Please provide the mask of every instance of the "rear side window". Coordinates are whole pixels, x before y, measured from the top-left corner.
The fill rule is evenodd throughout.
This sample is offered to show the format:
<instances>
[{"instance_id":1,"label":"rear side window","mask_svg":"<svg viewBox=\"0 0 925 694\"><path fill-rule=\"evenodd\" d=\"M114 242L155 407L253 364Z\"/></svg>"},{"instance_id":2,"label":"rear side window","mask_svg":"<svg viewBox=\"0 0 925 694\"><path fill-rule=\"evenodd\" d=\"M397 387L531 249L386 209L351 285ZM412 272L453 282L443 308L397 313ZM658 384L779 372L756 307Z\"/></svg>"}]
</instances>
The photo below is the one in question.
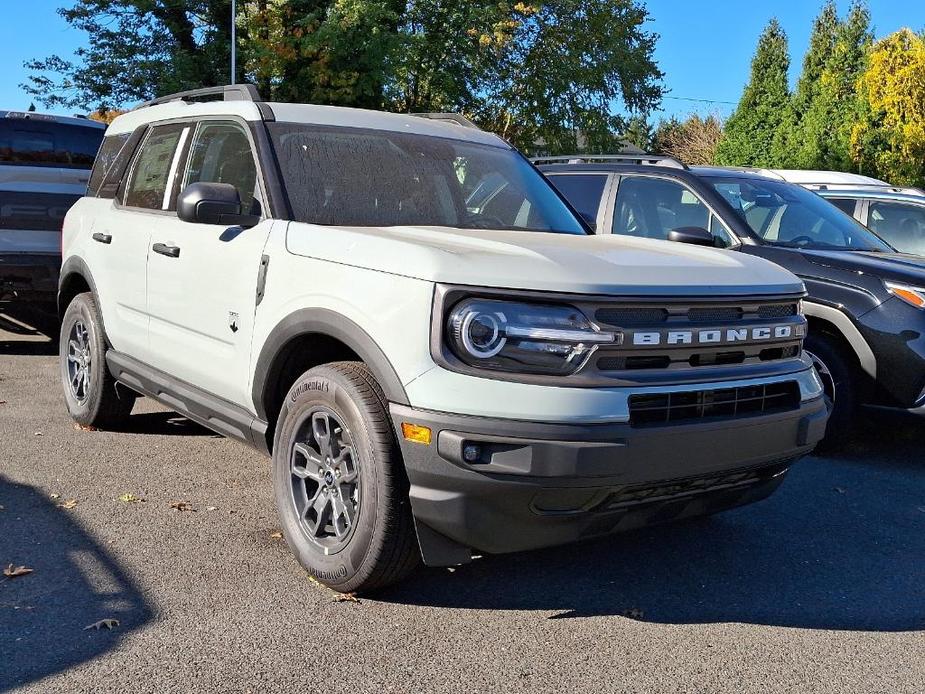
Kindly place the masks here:
<instances>
[{"instance_id":1,"label":"rear side window","mask_svg":"<svg viewBox=\"0 0 925 694\"><path fill-rule=\"evenodd\" d=\"M104 128L84 126L34 118L7 118L0 118L0 164L83 169L91 168L103 138Z\"/></svg>"},{"instance_id":2,"label":"rear side window","mask_svg":"<svg viewBox=\"0 0 925 694\"><path fill-rule=\"evenodd\" d=\"M576 210L591 217L596 218L607 181L607 176L602 174L555 174L546 176L565 198L569 201Z\"/></svg>"},{"instance_id":3,"label":"rear side window","mask_svg":"<svg viewBox=\"0 0 925 694\"><path fill-rule=\"evenodd\" d=\"M920 255L925 254L925 206L897 203L871 201L868 218L868 227L898 250L902 252Z\"/></svg>"},{"instance_id":4,"label":"rear side window","mask_svg":"<svg viewBox=\"0 0 925 694\"><path fill-rule=\"evenodd\" d=\"M613 233L662 240L667 239L669 231L683 227L697 227L708 229L710 225L710 211L695 194L677 182L661 179L641 177L625 177L619 184L613 220Z\"/></svg>"},{"instance_id":5,"label":"rear side window","mask_svg":"<svg viewBox=\"0 0 925 694\"><path fill-rule=\"evenodd\" d=\"M181 140L189 133L189 127L182 124L170 124L153 127L143 143L135 160L130 179L124 195L123 204L127 206L158 210L166 210L171 207L171 196L167 194L172 185L177 166Z\"/></svg>"},{"instance_id":6,"label":"rear side window","mask_svg":"<svg viewBox=\"0 0 925 694\"><path fill-rule=\"evenodd\" d=\"M93 196L99 196L99 192L105 178L106 173L116 159L122 148L130 137L130 133L124 133L105 137L94 162L90 179L88 185L88 195Z\"/></svg>"},{"instance_id":7,"label":"rear side window","mask_svg":"<svg viewBox=\"0 0 925 694\"><path fill-rule=\"evenodd\" d=\"M829 202L844 212L854 217L856 206L856 200L849 198L824 198Z\"/></svg>"}]
</instances>

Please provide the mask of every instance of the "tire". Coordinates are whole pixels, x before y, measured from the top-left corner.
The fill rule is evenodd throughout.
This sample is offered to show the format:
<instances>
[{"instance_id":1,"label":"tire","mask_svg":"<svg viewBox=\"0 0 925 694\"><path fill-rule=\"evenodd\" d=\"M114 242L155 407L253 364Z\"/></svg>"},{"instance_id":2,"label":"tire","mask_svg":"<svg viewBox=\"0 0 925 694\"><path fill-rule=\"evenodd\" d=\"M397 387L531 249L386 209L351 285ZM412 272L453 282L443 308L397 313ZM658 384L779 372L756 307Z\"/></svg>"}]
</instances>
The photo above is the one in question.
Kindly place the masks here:
<instances>
[{"instance_id":1,"label":"tire","mask_svg":"<svg viewBox=\"0 0 925 694\"><path fill-rule=\"evenodd\" d=\"M98 308L92 293L83 293L76 296L67 307L60 327L59 352L60 373L67 407L71 416L78 424L104 429L117 428L129 416L137 396L134 392L116 383L106 367L105 358L107 344Z\"/></svg>"},{"instance_id":2,"label":"tire","mask_svg":"<svg viewBox=\"0 0 925 694\"><path fill-rule=\"evenodd\" d=\"M823 383L825 393L832 403L833 408L829 418L824 439L817 445L817 450L824 451L836 450L844 445L853 432L859 401L858 394L860 390L860 374L836 338L825 333L811 331L804 343L804 350L813 361Z\"/></svg>"},{"instance_id":3,"label":"tire","mask_svg":"<svg viewBox=\"0 0 925 694\"><path fill-rule=\"evenodd\" d=\"M357 362L338 362L312 368L295 381L285 398L277 424L273 453L273 485L280 522L286 542L301 565L318 581L340 592L369 592L401 580L421 562L408 497L408 482L381 388L364 364Z\"/></svg>"}]
</instances>

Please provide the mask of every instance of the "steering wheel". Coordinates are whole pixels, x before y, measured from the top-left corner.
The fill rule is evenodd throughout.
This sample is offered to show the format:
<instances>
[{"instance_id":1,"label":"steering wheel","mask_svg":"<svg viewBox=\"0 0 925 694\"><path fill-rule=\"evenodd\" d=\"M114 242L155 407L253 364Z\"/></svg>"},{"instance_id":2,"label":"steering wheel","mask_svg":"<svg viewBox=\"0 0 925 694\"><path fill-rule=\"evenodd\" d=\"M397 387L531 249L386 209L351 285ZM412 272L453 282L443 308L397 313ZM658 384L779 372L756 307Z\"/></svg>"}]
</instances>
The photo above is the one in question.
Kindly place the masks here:
<instances>
[{"instance_id":1,"label":"steering wheel","mask_svg":"<svg viewBox=\"0 0 925 694\"><path fill-rule=\"evenodd\" d=\"M814 243L814 239L807 235L803 235L791 239L790 243L794 245L801 246L806 246Z\"/></svg>"},{"instance_id":2,"label":"steering wheel","mask_svg":"<svg viewBox=\"0 0 925 694\"><path fill-rule=\"evenodd\" d=\"M498 217L492 215L478 214L474 214L470 213L465 216L466 225L473 228L488 229L496 228L503 229L510 226Z\"/></svg>"}]
</instances>

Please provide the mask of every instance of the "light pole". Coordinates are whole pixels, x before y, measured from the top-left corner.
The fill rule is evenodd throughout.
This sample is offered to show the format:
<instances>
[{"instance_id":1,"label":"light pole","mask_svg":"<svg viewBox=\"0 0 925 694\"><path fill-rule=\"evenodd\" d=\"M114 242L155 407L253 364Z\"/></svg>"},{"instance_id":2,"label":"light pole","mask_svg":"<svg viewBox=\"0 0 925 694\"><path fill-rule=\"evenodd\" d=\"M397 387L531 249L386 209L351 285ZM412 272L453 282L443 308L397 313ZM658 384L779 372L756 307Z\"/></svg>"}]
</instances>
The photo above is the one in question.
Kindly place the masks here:
<instances>
[{"instance_id":1,"label":"light pole","mask_svg":"<svg viewBox=\"0 0 925 694\"><path fill-rule=\"evenodd\" d=\"M230 72L231 79L230 84L235 84L236 80L236 0L231 0L231 74Z\"/></svg>"}]
</instances>

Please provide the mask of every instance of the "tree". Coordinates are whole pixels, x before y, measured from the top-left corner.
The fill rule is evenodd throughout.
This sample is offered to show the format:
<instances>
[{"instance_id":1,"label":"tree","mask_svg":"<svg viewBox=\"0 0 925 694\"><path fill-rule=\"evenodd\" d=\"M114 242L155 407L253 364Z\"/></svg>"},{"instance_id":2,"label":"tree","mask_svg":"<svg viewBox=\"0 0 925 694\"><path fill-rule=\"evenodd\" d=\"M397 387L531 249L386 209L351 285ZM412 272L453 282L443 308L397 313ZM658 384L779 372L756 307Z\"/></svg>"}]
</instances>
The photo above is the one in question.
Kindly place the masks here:
<instances>
[{"instance_id":1,"label":"tree","mask_svg":"<svg viewBox=\"0 0 925 694\"><path fill-rule=\"evenodd\" d=\"M860 107L857 90L858 81L865 68L867 56L873 39L870 29L870 13L861 2L854 2L845 20L836 25L833 48L824 63L823 70L816 80L817 87L803 115L799 130L797 165L804 168L840 170L850 170L852 166L850 142L852 128L858 117Z\"/></svg>"},{"instance_id":2,"label":"tree","mask_svg":"<svg viewBox=\"0 0 925 694\"><path fill-rule=\"evenodd\" d=\"M652 151L654 144L654 130L644 115L637 115L632 117L627 121L626 126L621 135L622 140L646 152Z\"/></svg>"},{"instance_id":3,"label":"tree","mask_svg":"<svg viewBox=\"0 0 925 694\"><path fill-rule=\"evenodd\" d=\"M616 137L626 126L620 111L647 113L660 103L663 90L661 83L663 75L654 61L656 34L646 31L647 11L637 0L545 0L533 11L525 13L503 55L494 79L488 82L485 106L491 117L479 120L527 150L540 139L550 152L576 151L580 140L588 151L606 151L616 146Z\"/></svg>"},{"instance_id":4,"label":"tree","mask_svg":"<svg viewBox=\"0 0 925 694\"><path fill-rule=\"evenodd\" d=\"M735 111L726 124L724 135L717 148L716 159L719 164L763 167L774 166L772 147L776 132L782 123L789 100L788 71L789 65L788 44L786 35L778 21L772 18L759 39L757 49L751 65L750 79Z\"/></svg>"},{"instance_id":5,"label":"tree","mask_svg":"<svg viewBox=\"0 0 925 694\"><path fill-rule=\"evenodd\" d=\"M802 130L804 119L817 97L823 73L834 51L839 24L839 19L835 0L827 0L814 21L807 52L804 57L801 74L794 92L785 111L783 119L775 136L772 151L772 159L783 167L790 168L813 168L814 158L810 151L813 145Z\"/></svg>"},{"instance_id":6,"label":"tree","mask_svg":"<svg viewBox=\"0 0 925 694\"><path fill-rule=\"evenodd\" d=\"M70 8L58 10L69 24L87 33L88 45L76 50L76 61L66 60L56 55L43 59L28 61L25 66L33 73L22 87L47 107L56 106L85 108L94 107L104 111L126 104L186 89L227 83L230 61L231 0L77 0Z\"/></svg>"},{"instance_id":7,"label":"tree","mask_svg":"<svg viewBox=\"0 0 925 694\"><path fill-rule=\"evenodd\" d=\"M925 182L925 64L925 39L908 29L903 29L876 43L870 53L868 66L860 78L858 86L861 106L861 117L852 129L850 142L853 160L863 172L878 176L897 184L922 186Z\"/></svg>"},{"instance_id":8,"label":"tree","mask_svg":"<svg viewBox=\"0 0 925 694\"><path fill-rule=\"evenodd\" d=\"M654 148L657 153L671 156L689 165L712 165L715 159L717 146L723 135L723 125L719 118L713 115L703 117L698 114L691 114L683 121L673 118L660 123L654 134Z\"/></svg>"}]
</instances>

